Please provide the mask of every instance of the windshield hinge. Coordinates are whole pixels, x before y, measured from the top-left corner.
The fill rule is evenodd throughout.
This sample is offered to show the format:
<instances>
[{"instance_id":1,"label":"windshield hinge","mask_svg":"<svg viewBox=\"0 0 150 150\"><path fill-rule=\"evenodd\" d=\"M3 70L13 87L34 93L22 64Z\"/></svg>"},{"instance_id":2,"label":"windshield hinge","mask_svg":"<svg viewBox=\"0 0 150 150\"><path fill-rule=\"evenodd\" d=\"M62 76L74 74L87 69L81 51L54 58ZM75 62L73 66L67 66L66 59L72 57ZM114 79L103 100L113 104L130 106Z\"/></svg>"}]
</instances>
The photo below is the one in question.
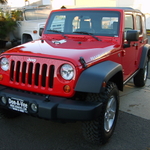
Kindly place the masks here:
<instances>
[{"instance_id":1,"label":"windshield hinge","mask_svg":"<svg viewBox=\"0 0 150 150\"><path fill-rule=\"evenodd\" d=\"M80 62L83 67L84 68L88 67L87 66L85 61L83 57L82 58L81 56L79 60Z\"/></svg>"}]
</instances>

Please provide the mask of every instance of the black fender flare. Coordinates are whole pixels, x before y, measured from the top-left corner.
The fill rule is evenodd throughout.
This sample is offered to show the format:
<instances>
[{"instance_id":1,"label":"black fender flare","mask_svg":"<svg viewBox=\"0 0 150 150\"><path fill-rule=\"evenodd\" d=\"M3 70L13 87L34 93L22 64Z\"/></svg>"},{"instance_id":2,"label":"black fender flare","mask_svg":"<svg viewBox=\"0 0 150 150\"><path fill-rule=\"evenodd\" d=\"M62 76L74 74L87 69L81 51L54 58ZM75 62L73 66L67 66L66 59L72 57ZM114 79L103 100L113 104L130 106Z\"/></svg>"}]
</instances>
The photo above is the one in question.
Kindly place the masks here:
<instances>
[{"instance_id":1,"label":"black fender flare","mask_svg":"<svg viewBox=\"0 0 150 150\"><path fill-rule=\"evenodd\" d=\"M150 59L150 45L148 44L147 44L145 45L144 46L142 50L141 58L139 66L140 69L144 68L145 64L148 58L148 62Z\"/></svg>"},{"instance_id":2,"label":"black fender flare","mask_svg":"<svg viewBox=\"0 0 150 150\"><path fill-rule=\"evenodd\" d=\"M111 79L117 84L119 90L123 90L123 79L122 66L119 64L115 62L111 61L105 61L90 67L83 71L80 76L75 87L75 91L83 92L98 93L102 90L102 86L103 82L107 82L106 83ZM117 76L114 78L113 78L116 74Z\"/></svg>"}]
</instances>

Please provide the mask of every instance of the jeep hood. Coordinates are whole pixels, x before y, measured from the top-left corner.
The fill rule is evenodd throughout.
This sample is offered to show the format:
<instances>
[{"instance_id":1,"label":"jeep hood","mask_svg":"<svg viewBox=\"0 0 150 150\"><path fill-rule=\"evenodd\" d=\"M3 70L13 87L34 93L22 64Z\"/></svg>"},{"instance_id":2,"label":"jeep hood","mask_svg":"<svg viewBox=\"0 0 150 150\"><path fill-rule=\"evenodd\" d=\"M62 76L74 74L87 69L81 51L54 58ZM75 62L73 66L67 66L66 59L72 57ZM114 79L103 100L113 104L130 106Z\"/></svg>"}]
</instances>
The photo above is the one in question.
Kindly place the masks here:
<instances>
[{"instance_id":1,"label":"jeep hood","mask_svg":"<svg viewBox=\"0 0 150 150\"><path fill-rule=\"evenodd\" d=\"M95 39L93 39L93 36L91 39L89 38L77 40L69 39L70 38L66 39L57 39L43 40L45 39L37 40L33 41L16 47L11 49L4 53L6 54L10 53L14 55L25 55L30 57L34 56L39 57L46 57L56 59L60 59L68 61L74 63L75 67L77 65L81 65L81 63L79 61L80 57L83 57L86 63L90 63L102 58L111 53L118 47L117 43L113 40L111 39L107 40L103 40L99 41Z\"/></svg>"}]
</instances>

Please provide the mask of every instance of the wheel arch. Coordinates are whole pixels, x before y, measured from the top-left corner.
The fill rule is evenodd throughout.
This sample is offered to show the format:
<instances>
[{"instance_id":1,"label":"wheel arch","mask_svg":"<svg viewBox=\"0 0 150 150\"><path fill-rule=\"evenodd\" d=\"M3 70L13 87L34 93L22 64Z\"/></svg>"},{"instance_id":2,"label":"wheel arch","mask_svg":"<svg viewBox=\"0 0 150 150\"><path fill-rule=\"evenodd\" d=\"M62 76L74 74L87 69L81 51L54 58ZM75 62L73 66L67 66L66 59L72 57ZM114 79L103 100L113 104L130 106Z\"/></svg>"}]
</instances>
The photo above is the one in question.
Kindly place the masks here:
<instances>
[{"instance_id":1,"label":"wheel arch","mask_svg":"<svg viewBox=\"0 0 150 150\"><path fill-rule=\"evenodd\" d=\"M148 61L150 61L150 45L148 44L147 44L145 45L144 46L142 50L141 58L139 67L140 69L144 68L145 64L148 58Z\"/></svg>"},{"instance_id":2,"label":"wheel arch","mask_svg":"<svg viewBox=\"0 0 150 150\"><path fill-rule=\"evenodd\" d=\"M28 33L23 33L25 34L22 34L21 42L22 44L28 42L30 41L26 40L30 38L33 39L32 35Z\"/></svg>"},{"instance_id":3,"label":"wheel arch","mask_svg":"<svg viewBox=\"0 0 150 150\"><path fill-rule=\"evenodd\" d=\"M122 91L123 89L123 79L122 66L119 64L115 62L111 61L105 61L90 67L82 72L79 78L75 87L75 91L84 92L96 93L100 93L101 90L103 90L103 83L108 83L106 82L111 81L113 82L117 85L118 89Z\"/></svg>"}]
</instances>

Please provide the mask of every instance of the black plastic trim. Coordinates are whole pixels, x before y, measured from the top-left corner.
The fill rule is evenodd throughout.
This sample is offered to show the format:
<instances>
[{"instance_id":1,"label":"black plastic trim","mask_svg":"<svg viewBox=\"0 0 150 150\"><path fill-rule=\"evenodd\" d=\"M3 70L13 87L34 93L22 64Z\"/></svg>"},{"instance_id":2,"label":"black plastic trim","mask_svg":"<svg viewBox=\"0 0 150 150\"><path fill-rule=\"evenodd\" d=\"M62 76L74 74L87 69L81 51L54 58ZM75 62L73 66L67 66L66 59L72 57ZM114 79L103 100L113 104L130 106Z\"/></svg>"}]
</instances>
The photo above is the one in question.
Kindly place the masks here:
<instances>
[{"instance_id":1,"label":"black plastic trim","mask_svg":"<svg viewBox=\"0 0 150 150\"><path fill-rule=\"evenodd\" d=\"M67 120L76 121L91 120L96 118L100 115L101 111L102 103L96 102L74 101L76 100L74 100L61 97L50 96L47 98L46 96L42 95L37 95L32 93L24 92L8 88L1 85L0 86L0 98L3 96L7 97L5 98L11 97L21 99L25 101L29 104L29 106L33 103L37 104L38 108L38 109L37 113L33 113L29 107L28 110L28 114L38 117L51 120ZM0 101L0 107L8 109L8 105L2 105L1 100Z\"/></svg>"},{"instance_id":2,"label":"black plastic trim","mask_svg":"<svg viewBox=\"0 0 150 150\"><path fill-rule=\"evenodd\" d=\"M142 50L142 54L141 57L140 64L139 68L141 69L144 68L145 64L148 58L150 61L150 56L148 56L149 51L150 49L150 45L148 44L144 45L144 46Z\"/></svg>"},{"instance_id":3,"label":"black plastic trim","mask_svg":"<svg viewBox=\"0 0 150 150\"><path fill-rule=\"evenodd\" d=\"M110 79L111 78L116 74L121 71L122 71L122 66L119 64L115 62L111 61L105 61L88 68L82 72L77 82L75 89L75 91L86 92L94 93L98 93L100 92L102 87L102 83L105 82L107 83ZM123 81L121 80L122 83L121 83L123 86Z\"/></svg>"}]
</instances>

